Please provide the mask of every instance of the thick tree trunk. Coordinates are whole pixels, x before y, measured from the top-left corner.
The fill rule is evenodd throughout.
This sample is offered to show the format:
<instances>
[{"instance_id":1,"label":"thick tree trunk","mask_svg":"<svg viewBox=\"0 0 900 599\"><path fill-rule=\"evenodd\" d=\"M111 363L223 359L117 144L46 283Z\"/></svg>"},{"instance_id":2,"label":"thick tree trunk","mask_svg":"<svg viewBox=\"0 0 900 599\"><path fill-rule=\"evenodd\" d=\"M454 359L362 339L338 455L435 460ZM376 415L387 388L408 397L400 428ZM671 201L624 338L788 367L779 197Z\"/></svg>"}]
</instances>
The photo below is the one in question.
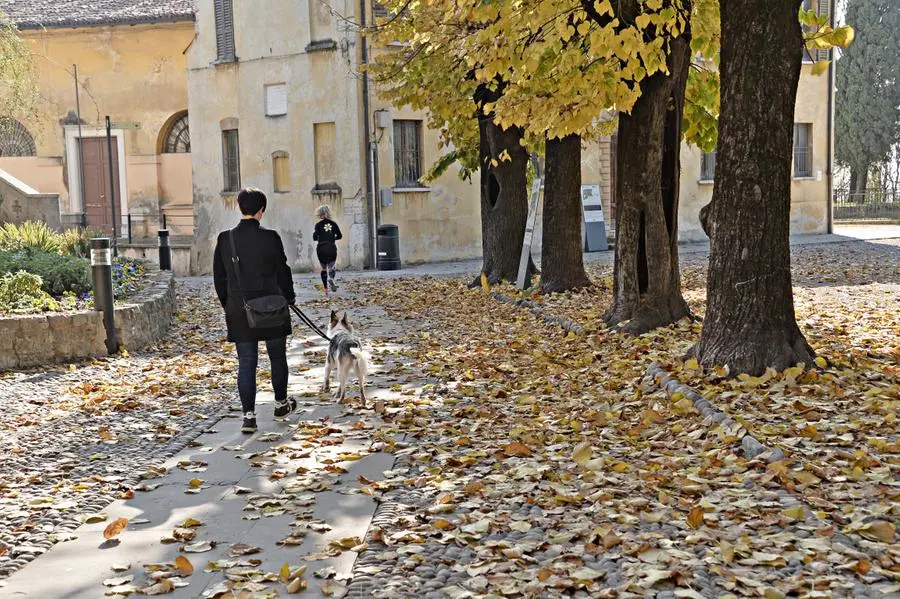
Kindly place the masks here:
<instances>
[{"instance_id":1,"label":"thick tree trunk","mask_svg":"<svg viewBox=\"0 0 900 599\"><path fill-rule=\"evenodd\" d=\"M492 115L479 114L481 206L483 264L482 271L492 285L505 281L516 282L528 214L527 172L529 157L521 142L524 134L520 128L501 129L493 122ZM481 86L476 93L475 101L480 104L497 100L500 95ZM533 262L529 261L529 279L536 271ZM506 151L511 160L501 160L500 156ZM481 284L480 275L473 281L473 287Z\"/></svg>"},{"instance_id":2,"label":"thick tree trunk","mask_svg":"<svg viewBox=\"0 0 900 599\"><path fill-rule=\"evenodd\" d=\"M868 165L851 166L851 179L850 184L851 198L855 201L860 201L864 198L868 182Z\"/></svg>"},{"instance_id":3,"label":"thick tree trunk","mask_svg":"<svg viewBox=\"0 0 900 599\"><path fill-rule=\"evenodd\" d=\"M770 366L780 370L800 362L811 365L815 355L796 324L791 283L789 232L790 197L794 112L801 62L802 33L797 17L800 0L748 0L721 3L722 44L721 49L721 101L715 187L708 214L711 248L708 281L708 306L700 341L692 351L704 366L727 365L733 375L742 372L758 375Z\"/></svg>"},{"instance_id":4,"label":"thick tree trunk","mask_svg":"<svg viewBox=\"0 0 900 599\"><path fill-rule=\"evenodd\" d=\"M690 34L686 33L671 41L668 62L671 75L657 74L643 81L640 96L630 114L619 116L616 191L616 236L613 302L605 317L606 324L636 335L669 324L691 315L681 293L677 241L677 219L679 196L681 127L684 97L690 58Z\"/></svg>"},{"instance_id":5,"label":"thick tree trunk","mask_svg":"<svg viewBox=\"0 0 900 599\"><path fill-rule=\"evenodd\" d=\"M541 287L544 294L580 289L591 285L584 269L583 258L581 191L581 138L577 135L570 135L560 139L547 139L546 144L546 168L542 236L542 264Z\"/></svg>"}]
</instances>

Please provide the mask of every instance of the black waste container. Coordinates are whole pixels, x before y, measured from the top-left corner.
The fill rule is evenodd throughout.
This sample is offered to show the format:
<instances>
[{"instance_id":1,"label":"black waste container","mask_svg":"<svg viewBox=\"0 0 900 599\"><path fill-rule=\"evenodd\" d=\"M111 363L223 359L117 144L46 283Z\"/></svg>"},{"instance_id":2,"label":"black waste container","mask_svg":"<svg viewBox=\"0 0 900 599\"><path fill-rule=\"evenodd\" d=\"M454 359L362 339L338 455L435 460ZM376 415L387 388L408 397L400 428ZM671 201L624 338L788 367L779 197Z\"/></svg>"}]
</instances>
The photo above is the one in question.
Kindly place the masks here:
<instances>
[{"instance_id":1,"label":"black waste container","mask_svg":"<svg viewBox=\"0 0 900 599\"><path fill-rule=\"evenodd\" d=\"M397 270L401 269L401 265L399 243L399 229L396 225L388 224L377 226L377 270Z\"/></svg>"}]
</instances>

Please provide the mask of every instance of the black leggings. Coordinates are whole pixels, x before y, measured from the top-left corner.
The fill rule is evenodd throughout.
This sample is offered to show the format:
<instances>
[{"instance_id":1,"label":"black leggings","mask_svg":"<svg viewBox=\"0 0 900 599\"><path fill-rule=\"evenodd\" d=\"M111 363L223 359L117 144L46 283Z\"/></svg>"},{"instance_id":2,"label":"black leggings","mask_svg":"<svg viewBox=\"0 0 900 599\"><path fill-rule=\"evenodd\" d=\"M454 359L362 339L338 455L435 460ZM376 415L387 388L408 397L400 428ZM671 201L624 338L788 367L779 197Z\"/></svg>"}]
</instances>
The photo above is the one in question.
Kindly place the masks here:
<instances>
[{"instance_id":1,"label":"black leggings","mask_svg":"<svg viewBox=\"0 0 900 599\"><path fill-rule=\"evenodd\" d=\"M316 251L321 267L320 275L324 289L328 289L328 281L329 275L333 280L336 270L335 268L337 255L337 248L334 243L318 244Z\"/></svg>"}]
</instances>

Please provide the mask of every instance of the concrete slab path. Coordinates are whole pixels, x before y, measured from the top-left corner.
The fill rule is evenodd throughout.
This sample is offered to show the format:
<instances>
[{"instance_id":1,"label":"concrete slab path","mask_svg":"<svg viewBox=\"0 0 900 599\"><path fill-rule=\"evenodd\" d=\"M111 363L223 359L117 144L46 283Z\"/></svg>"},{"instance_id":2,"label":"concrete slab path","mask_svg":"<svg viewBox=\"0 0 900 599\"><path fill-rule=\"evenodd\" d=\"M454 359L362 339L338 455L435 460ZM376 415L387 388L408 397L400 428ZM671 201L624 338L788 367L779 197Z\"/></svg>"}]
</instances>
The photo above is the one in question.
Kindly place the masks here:
<instances>
[{"instance_id":1,"label":"concrete slab path","mask_svg":"<svg viewBox=\"0 0 900 599\"><path fill-rule=\"evenodd\" d=\"M373 354L368 410L340 405L320 392L326 343L301 328L289 343L290 393L299 400L299 411L285 420L273 419L273 394L261 383L258 399L259 432L251 436L240 434L240 411L233 411L189 444L189 448L161 464L149 464L167 474L145 480L131 499L113 502L94 520L75 530L75 539L59 544L8 579L0 592L0 598L90 599L151 586L155 570L170 573L178 556L189 558L194 570L193 575L174 578L177 587L170 598L215 597L227 579L255 582L286 593L286 584L272 580L286 563L291 571L307 564L305 597L341 596L357 554L351 549L363 540L377 504L358 481L378 481L395 460L374 438L382 423L372 407L392 394L416 395L422 381L396 375L399 356L390 351L390 340L399 325L389 320L379 308L371 307L354 314ZM308 288L300 290L300 299L318 323L328 322L323 302ZM113 541L104 540L103 530L118 517L130 520L126 530ZM161 542L166 538L182 535L178 542ZM359 388L351 387L356 402Z\"/></svg>"}]
</instances>

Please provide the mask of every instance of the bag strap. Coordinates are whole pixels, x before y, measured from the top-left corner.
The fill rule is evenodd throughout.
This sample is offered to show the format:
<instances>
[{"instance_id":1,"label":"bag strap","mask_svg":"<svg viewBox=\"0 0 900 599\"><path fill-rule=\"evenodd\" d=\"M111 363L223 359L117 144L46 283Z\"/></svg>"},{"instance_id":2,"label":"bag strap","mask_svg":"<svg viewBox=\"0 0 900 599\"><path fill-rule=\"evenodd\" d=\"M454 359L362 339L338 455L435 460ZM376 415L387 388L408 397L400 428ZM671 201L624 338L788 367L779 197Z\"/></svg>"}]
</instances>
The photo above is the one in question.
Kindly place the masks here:
<instances>
[{"instance_id":1,"label":"bag strap","mask_svg":"<svg viewBox=\"0 0 900 599\"><path fill-rule=\"evenodd\" d=\"M229 239L232 257L231 256L236 279L237 287L244 303L246 304L246 298L244 297L243 286L241 276L240 260L237 251L234 236L234 228L229 231Z\"/></svg>"}]
</instances>

